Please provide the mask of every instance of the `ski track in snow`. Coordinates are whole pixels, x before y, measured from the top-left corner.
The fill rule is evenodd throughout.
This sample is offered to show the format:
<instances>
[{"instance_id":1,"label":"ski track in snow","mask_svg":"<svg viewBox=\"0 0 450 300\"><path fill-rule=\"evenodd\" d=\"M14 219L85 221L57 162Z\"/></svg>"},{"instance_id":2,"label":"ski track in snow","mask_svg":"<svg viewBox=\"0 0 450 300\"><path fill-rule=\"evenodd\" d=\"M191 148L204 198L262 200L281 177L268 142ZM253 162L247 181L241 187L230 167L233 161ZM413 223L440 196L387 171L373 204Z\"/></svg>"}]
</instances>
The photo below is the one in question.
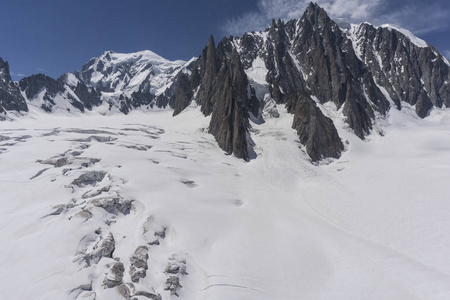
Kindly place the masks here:
<instances>
[{"instance_id":1,"label":"ski track in snow","mask_svg":"<svg viewBox=\"0 0 450 300\"><path fill-rule=\"evenodd\" d=\"M350 143L340 159L317 165L311 164L291 127L292 117L279 107L280 118L267 118L264 124L252 124L251 134L258 157L248 162L224 155L206 129L209 122L198 109L190 107L174 119L169 111L147 112L134 111L127 115L67 117L40 115L0 124L0 201L0 267L0 294L6 299L124 299L117 287L107 288L105 278L112 279L110 269L119 261L124 264L123 281L127 298L147 299L142 292L161 295L161 299L179 299L165 289L169 278L177 276L182 287L176 290L181 299L446 299L450 298L450 221L446 182L450 174L450 110L434 110L425 121L411 117L407 107L400 112L391 108L389 121L378 124L386 136L370 135L366 141L361 141L345 127L339 126L339 135ZM141 245L148 255L146 274L131 285L137 250ZM112 239L114 244L113 252L108 246Z\"/></svg>"}]
</instances>

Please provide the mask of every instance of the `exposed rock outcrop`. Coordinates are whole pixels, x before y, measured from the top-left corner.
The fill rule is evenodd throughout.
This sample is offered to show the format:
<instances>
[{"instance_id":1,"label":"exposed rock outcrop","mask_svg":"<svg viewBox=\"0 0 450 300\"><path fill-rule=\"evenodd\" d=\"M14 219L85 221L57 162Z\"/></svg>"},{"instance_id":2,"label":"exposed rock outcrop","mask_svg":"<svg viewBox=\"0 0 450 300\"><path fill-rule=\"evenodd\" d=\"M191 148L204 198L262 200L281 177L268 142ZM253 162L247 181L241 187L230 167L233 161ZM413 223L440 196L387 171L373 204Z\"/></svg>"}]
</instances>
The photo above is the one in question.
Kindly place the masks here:
<instances>
[{"instance_id":1,"label":"exposed rock outcrop","mask_svg":"<svg viewBox=\"0 0 450 300\"><path fill-rule=\"evenodd\" d=\"M61 109L68 110L72 107L77 109L80 111L84 111L84 105L73 92L60 81L47 76L43 74L38 74L23 78L18 82L21 90L26 96L31 103L38 102L39 107L48 112L52 112L56 107Z\"/></svg>"},{"instance_id":2,"label":"exposed rock outcrop","mask_svg":"<svg viewBox=\"0 0 450 300\"><path fill-rule=\"evenodd\" d=\"M178 291L182 286L180 283L179 277L175 276L171 276L167 278L165 285L164 290L167 290L171 292L171 295L174 295L179 297Z\"/></svg>"},{"instance_id":3,"label":"exposed rock outcrop","mask_svg":"<svg viewBox=\"0 0 450 300\"><path fill-rule=\"evenodd\" d=\"M73 90L73 91L78 97L84 105L85 109L92 110L93 107L98 106L102 103L100 93L95 89L91 87L88 87L85 83L81 82L78 82L76 86Z\"/></svg>"},{"instance_id":4,"label":"exposed rock outcrop","mask_svg":"<svg viewBox=\"0 0 450 300\"><path fill-rule=\"evenodd\" d=\"M175 116L185 109L189 104L193 96L194 89L198 84L194 80L190 80L188 75L184 73L181 73L178 80L174 98L172 102L173 102L173 106L174 110L173 115Z\"/></svg>"},{"instance_id":5,"label":"exposed rock outcrop","mask_svg":"<svg viewBox=\"0 0 450 300\"><path fill-rule=\"evenodd\" d=\"M248 98L247 94L248 82L237 52L233 51L229 62L223 64L216 78L214 91L210 99L214 106L213 106L209 130L215 137L219 145L225 152L229 154L233 153L237 158L249 159L247 137L248 121Z\"/></svg>"},{"instance_id":6,"label":"exposed rock outcrop","mask_svg":"<svg viewBox=\"0 0 450 300\"><path fill-rule=\"evenodd\" d=\"M317 161L323 158L331 157L335 158L339 158L344 147L333 123L332 120L325 116L317 106L315 102L306 94L299 93L291 95L291 96L287 103L288 111L294 114L294 119L292 127L297 131L301 144L305 145L308 154L313 161Z\"/></svg>"},{"instance_id":7,"label":"exposed rock outcrop","mask_svg":"<svg viewBox=\"0 0 450 300\"><path fill-rule=\"evenodd\" d=\"M105 278L104 283L105 284L107 288L112 288L121 285L125 269L123 263L121 262L116 262L110 269L107 274Z\"/></svg>"},{"instance_id":8,"label":"exposed rock outcrop","mask_svg":"<svg viewBox=\"0 0 450 300\"><path fill-rule=\"evenodd\" d=\"M18 87L12 80L10 73L9 66L8 62L5 62L0 56L0 113L4 113L7 111L28 111L28 107L25 99L20 92Z\"/></svg>"},{"instance_id":9,"label":"exposed rock outcrop","mask_svg":"<svg viewBox=\"0 0 450 300\"><path fill-rule=\"evenodd\" d=\"M343 33L334 21L330 19L324 10L317 5L311 3L301 18L285 23L279 20L275 22L263 33L247 33L242 38L232 37L223 42L232 47L236 47L240 51L245 68L249 70L257 59L263 60L267 71L266 80L270 96L277 104L286 104L292 95L300 93L307 94L321 103L332 101L339 110L344 105L343 113L347 118L347 122L357 135L361 138L370 133L375 112L385 116L389 108L389 103L374 81L369 69L365 68L353 49L352 43Z\"/></svg>"},{"instance_id":10,"label":"exposed rock outcrop","mask_svg":"<svg viewBox=\"0 0 450 300\"><path fill-rule=\"evenodd\" d=\"M197 102L201 107L202 112L206 115L210 115L212 113L214 101L211 99L215 92L215 86L217 74L219 70L220 66L216 51L216 47L214 39L211 34L207 47L203 51L199 61L201 67L202 75L201 73L202 80L196 98Z\"/></svg>"},{"instance_id":11,"label":"exposed rock outcrop","mask_svg":"<svg viewBox=\"0 0 450 300\"><path fill-rule=\"evenodd\" d=\"M341 30L334 21L330 19L324 10L317 5L310 4L305 13L298 22L291 22L285 25L292 28L296 23L301 25L301 33L294 38L292 47L293 53L299 63L309 90L321 103L332 101L338 109L344 104L343 114L347 117L347 122L354 131L356 135L362 139L371 131L375 111L384 116L389 108L389 103L377 86L368 71L355 54L351 41L344 36Z\"/></svg>"},{"instance_id":12,"label":"exposed rock outcrop","mask_svg":"<svg viewBox=\"0 0 450 300\"><path fill-rule=\"evenodd\" d=\"M90 171L80 175L78 178L72 181L72 184L76 186L81 187L88 185L94 185L98 182L101 182L104 178L106 176L107 172L101 171Z\"/></svg>"},{"instance_id":13,"label":"exposed rock outcrop","mask_svg":"<svg viewBox=\"0 0 450 300\"><path fill-rule=\"evenodd\" d=\"M440 107L450 105L450 99L449 66L447 61L430 45L421 40L412 41L405 30L386 25L376 28L366 22L353 27L349 34L353 39L354 46L359 53L361 61L370 69L376 82L385 89L399 110L404 102L416 106L416 112L419 117L424 118L433 106Z\"/></svg>"},{"instance_id":14,"label":"exposed rock outcrop","mask_svg":"<svg viewBox=\"0 0 450 300\"><path fill-rule=\"evenodd\" d=\"M131 277L131 280L136 283L139 282L140 277L141 278L145 278L146 276L146 272L148 268L147 262L148 258L148 247L146 246L141 246L137 247L134 253L130 259L131 264L129 273Z\"/></svg>"},{"instance_id":15,"label":"exposed rock outcrop","mask_svg":"<svg viewBox=\"0 0 450 300\"><path fill-rule=\"evenodd\" d=\"M250 100L248 94L248 81L244 69L237 51L231 51L229 58L226 53L231 49L224 49L229 45L221 42L216 48L213 37L211 35L207 47L203 50L202 54L195 63L194 70L189 79L183 78L181 83L178 87L177 94L174 104L176 108L175 115L189 104L190 98L193 93L188 93L186 87L193 89L198 85L198 91L195 99L201 107L202 112L206 115L211 115L209 131L216 139L219 146L228 154L233 153L236 157L245 159L249 158L247 137ZM257 115L258 107L254 110Z\"/></svg>"},{"instance_id":16,"label":"exposed rock outcrop","mask_svg":"<svg viewBox=\"0 0 450 300\"><path fill-rule=\"evenodd\" d=\"M114 237L112 233L110 233L105 237L100 239L94 247L92 252L90 252L84 255L83 259L86 263L88 267L94 264L97 264L103 257L112 258L113 253L115 249L115 241Z\"/></svg>"},{"instance_id":17,"label":"exposed rock outcrop","mask_svg":"<svg viewBox=\"0 0 450 300\"><path fill-rule=\"evenodd\" d=\"M125 215L129 214L132 207L132 203L133 201L125 199L119 196L110 196L112 197L108 197L100 198L92 200L92 204L97 207L101 207L102 208L109 213L116 215L120 213L124 214Z\"/></svg>"}]
</instances>

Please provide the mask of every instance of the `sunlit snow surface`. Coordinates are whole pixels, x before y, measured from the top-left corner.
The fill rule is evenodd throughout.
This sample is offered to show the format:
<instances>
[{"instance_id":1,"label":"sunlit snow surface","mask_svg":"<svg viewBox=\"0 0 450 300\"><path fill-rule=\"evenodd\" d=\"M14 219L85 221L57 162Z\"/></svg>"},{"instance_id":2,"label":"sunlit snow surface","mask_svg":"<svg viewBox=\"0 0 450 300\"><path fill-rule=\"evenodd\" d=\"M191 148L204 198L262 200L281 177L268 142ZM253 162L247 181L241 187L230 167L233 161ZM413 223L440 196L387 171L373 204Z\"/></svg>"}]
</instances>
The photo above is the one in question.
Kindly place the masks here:
<instances>
[{"instance_id":1,"label":"sunlit snow surface","mask_svg":"<svg viewBox=\"0 0 450 300\"><path fill-rule=\"evenodd\" d=\"M374 133L363 142L345 129L339 128L340 136L349 143L341 158L328 164L312 165L299 146L295 131L291 129L292 117L279 108L280 118L267 119L262 125L252 124L252 137L258 157L248 162L224 155L206 129L209 122L197 108L191 107L173 119L170 111L150 112L132 112L128 115L65 117L35 113L12 122L0 122L0 293L2 299L123 299L116 288L107 288L103 283L109 268L119 259L125 266L123 282L130 283L130 258L138 246L148 246L148 272L129 292L145 291L160 294L163 299L178 299L163 288L169 275L164 272L171 260L185 261L188 275L180 275L180 299L244 300L285 299L450 299L450 197L448 191L450 172L450 110L434 110L426 120L416 119L412 108L405 108L400 112L392 109L388 120L380 121L377 127L384 136ZM98 236L105 237L113 233L116 245L112 258L104 257L96 264L87 267L79 258L92 250ZM112 214L92 204L94 200L112 195L135 201L129 214ZM91 171L108 172L103 180L92 186L78 187L71 183L82 174ZM58 158L67 158L68 165L57 167L47 163ZM153 233L166 227L165 239ZM160 245L148 245L156 239Z\"/></svg>"}]
</instances>

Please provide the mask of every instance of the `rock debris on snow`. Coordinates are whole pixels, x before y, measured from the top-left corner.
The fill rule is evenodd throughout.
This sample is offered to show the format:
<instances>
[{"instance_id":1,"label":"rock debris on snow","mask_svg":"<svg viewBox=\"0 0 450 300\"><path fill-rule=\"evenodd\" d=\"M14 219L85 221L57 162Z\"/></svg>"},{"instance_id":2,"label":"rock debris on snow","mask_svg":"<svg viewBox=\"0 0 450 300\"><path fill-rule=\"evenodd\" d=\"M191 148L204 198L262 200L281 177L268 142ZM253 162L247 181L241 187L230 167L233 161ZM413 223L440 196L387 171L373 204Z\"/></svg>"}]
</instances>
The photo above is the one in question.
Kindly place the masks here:
<instances>
[{"instance_id":1,"label":"rock debris on snow","mask_svg":"<svg viewBox=\"0 0 450 300\"><path fill-rule=\"evenodd\" d=\"M125 269L123 263L121 262L116 262L111 268L108 272L106 278L105 276L104 284L105 284L107 288L112 288L121 285Z\"/></svg>"},{"instance_id":2,"label":"rock debris on snow","mask_svg":"<svg viewBox=\"0 0 450 300\"><path fill-rule=\"evenodd\" d=\"M72 180L72 184L76 186L81 187L88 185L94 185L99 182L101 182L104 178L106 176L107 172L103 171L90 171L80 175L78 178L73 181Z\"/></svg>"},{"instance_id":3,"label":"rock debris on snow","mask_svg":"<svg viewBox=\"0 0 450 300\"><path fill-rule=\"evenodd\" d=\"M94 206L103 208L103 209L109 213L116 215L121 212L124 216L125 215L129 214L132 207L132 200L128 200L123 198L119 196L115 197L108 197L95 199L91 202Z\"/></svg>"},{"instance_id":4,"label":"rock debris on snow","mask_svg":"<svg viewBox=\"0 0 450 300\"><path fill-rule=\"evenodd\" d=\"M147 262L149 256L148 253L148 248L145 246L139 246L135 251L131 258L130 259L131 266L130 267L129 273L131 277L131 280L135 283L139 282L140 277L141 278L145 278L148 267Z\"/></svg>"}]
</instances>

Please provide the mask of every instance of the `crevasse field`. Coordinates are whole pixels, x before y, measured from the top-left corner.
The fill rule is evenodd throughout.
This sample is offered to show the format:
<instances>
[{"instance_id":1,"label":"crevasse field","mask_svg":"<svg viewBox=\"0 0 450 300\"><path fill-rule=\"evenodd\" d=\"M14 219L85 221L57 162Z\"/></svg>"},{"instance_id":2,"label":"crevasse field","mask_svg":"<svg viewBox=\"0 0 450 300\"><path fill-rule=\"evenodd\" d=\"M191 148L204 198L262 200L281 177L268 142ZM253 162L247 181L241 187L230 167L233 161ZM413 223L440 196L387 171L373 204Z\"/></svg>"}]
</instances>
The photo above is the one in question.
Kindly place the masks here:
<instances>
[{"instance_id":1,"label":"crevasse field","mask_svg":"<svg viewBox=\"0 0 450 300\"><path fill-rule=\"evenodd\" d=\"M388 118L377 122L375 131L363 142L347 129L337 113L328 112L338 126L340 135L346 142L346 150L340 159L313 165L303 151L295 131L289 128L293 119L279 107L280 118L268 118L262 125L252 124L251 135L257 157L248 162L224 154L207 131L209 120L194 106L173 119L170 111L148 112L135 111L127 115L50 116L36 111L14 121L0 122L0 294L2 299L84 299L111 300L128 298L149 299L142 292L161 295L161 299L178 299L167 289L167 280L172 276L167 267L176 265L187 270L177 275L182 286L178 291L179 299L246 300L259 299L450 299L450 195L448 185L450 174L450 110L435 110L424 120L418 119L411 108L406 107L400 112L392 109ZM131 286L130 266L133 254L138 246L148 247L147 275ZM109 270L119 259L125 267L123 282L129 289L109 288L103 282L112 275ZM91 184L77 185L77 178L90 171L103 171L104 178ZM95 252L111 235L115 241L113 253L95 258ZM125 213L105 204L108 199L116 199L116 207L122 208ZM66 165L54 164L58 159Z\"/></svg>"}]
</instances>

